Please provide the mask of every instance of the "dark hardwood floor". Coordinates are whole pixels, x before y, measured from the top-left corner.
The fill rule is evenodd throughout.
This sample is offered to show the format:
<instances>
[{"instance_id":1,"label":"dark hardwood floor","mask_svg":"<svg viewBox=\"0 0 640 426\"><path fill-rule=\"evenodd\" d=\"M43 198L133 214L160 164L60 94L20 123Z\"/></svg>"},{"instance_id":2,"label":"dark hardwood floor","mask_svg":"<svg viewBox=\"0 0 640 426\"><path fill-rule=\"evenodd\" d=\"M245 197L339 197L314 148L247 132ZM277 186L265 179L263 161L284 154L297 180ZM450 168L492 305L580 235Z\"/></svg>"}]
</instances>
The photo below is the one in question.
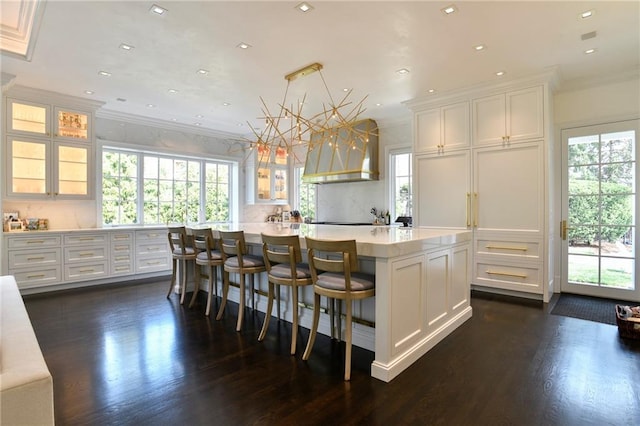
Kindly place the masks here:
<instances>
[{"instance_id":1,"label":"dark hardwood floor","mask_svg":"<svg viewBox=\"0 0 640 426\"><path fill-rule=\"evenodd\" d=\"M343 382L343 347L324 336L319 335L309 362L300 360L309 331L302 328L296 357L289 355L290 324L273 320L264 343L256 341L264 316L248 309L242 333L235 332L237 305L231 303L222 321L204 317L204 296L193 310L179 305L177 294L166 300L167 281L160 281L83 289L25 297L25 303L54 381L55 411L57 425L152 425L251 424L306 425L317 424L434 425L637 425L640 421L640 343L620 339L615 326L553 315L543 303L477 293L472 297L473 317L389 384L369 377L373 353L354 347L352 381Z\"/></svg>"}]
</instances>

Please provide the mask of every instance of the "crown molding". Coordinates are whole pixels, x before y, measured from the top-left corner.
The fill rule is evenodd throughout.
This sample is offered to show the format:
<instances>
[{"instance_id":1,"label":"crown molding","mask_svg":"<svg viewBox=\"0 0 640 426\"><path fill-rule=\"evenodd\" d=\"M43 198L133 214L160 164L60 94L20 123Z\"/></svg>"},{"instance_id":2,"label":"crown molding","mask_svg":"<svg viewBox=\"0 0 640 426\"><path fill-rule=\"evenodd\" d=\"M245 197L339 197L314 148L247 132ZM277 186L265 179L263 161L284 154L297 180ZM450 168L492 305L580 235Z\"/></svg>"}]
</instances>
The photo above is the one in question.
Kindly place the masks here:
<instances>
[{"instance_id":1,"label":"crown molding","mask_svg":"<svg viewBox=\"0 0 640 426\"><path fill-rule=\"evenodd\" d=\"M559 93L575 91L591 88L595 86L600 86L634 80L640 80L640 66L631 69L609 74L588 77L562 81L555 93Z\"/></svg>"},{"instance_id":2,"label":"crown molding","mask_svg":"<svg viewBox=\"0 0 640 426\"><path fill-rule=\"evenodd\" d=\"M35 46L44 12L46 2L42 0L21 0L18 2L14 2L14 7L18 7L18 14L16 22L7 22L6 18L0 20L0 37L2 48L2 53L14 57L30 62Z\"/></svg>"},{"instance_id":3,"label":"crown molding","mask_svg":"<svg viewBox=\"0 0 640 426\"><path fill-rule=\"evenodd\" d=\"M96 110L100 108L104 105L104 102L59 93L55 92L18 85L14 85L7 90L5 96L14 97L39 103L62 104L66 107L71 108L87 109Z\"/></svg>"}]
</instances>

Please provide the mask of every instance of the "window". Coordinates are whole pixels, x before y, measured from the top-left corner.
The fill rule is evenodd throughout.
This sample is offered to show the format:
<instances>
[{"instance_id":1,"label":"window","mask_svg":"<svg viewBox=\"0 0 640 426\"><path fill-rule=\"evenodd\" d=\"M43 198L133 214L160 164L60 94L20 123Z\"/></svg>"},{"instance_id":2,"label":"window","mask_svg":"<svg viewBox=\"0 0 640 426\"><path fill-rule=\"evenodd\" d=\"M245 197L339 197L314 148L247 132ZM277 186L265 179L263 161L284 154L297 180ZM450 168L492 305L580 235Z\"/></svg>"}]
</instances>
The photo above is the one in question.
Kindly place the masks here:
<instances>
[{"instance_id":1,"label":"window","mask_svg":"<svg viewBox=\"0 0 640 426\"><path fill-rule=\"evenodd\" d=\"M104 147L103 151L102 178L102 219L104 224L116 225L125 224L147 224L225 222L230 220L230 205L231 163L221 161L164 155L153 153L140 153L121 149Z\"/></svg>"},{"instance_id":2,"label":"window","mask_svg":"<svg viewBox=\"0 0 640 426\"><path fill-rule=\"evenodd\" d=\"M315 218L316 212L317 188L317 184L307 184L302 181L302 177L304 172L304 166L297 166L295 169L295 180L296 184L295 195L295 206L293 206L293 210L299 210L302 217L311 220Z\"/></svg>"},{"instance_id":3,"label":"window","mask_svg":"<svg viewBox=\"0 0 640 426\"><path fill-rule=\"evenodd\" d=\"M412 155L409 148L390 152L389 176L390 188L390 201L392 221L399 216L412 216Z\"/></svg>"}]
</instances>

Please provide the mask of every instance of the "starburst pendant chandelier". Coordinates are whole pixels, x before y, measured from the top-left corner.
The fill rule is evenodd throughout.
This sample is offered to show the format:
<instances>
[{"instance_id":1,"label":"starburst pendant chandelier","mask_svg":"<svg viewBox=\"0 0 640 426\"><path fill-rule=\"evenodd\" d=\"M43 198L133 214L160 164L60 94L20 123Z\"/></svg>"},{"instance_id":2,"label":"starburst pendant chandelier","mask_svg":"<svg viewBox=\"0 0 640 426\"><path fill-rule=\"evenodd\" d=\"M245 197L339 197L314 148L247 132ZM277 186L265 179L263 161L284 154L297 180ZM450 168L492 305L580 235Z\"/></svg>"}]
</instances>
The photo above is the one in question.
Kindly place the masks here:
<instances>
[{"instance_id":1,"label":"starburst pendant chandelier","mask_svg":"<svg viewBox=\"0 0 640 426\"><path fill-rule=\"evenodd\" d=\"M299 160L296 155L295 146L309 146L312 135L316 135L313 143L317 143L318 135L324 135L328 138L333 138L335 128L350 129L354 132L359 132L354 126L360 119L365 110L363 104L367 96L355 104L349 100L352 90L346 91L343 97L336 102L329 89L322 73L323 66L319 63L314 63L284 76L287 83L282 102L272 111L262 97L260 97L262 114L259 118L265 120L265 127L260 131L247 122L253 134L251 139L247 139L251 153L255 148L258 153L256 164L258 168L267 166L273 152L279 154L284 153L288 156L293 155L296 162ZM296 104L296 109L287 99L289 88L293 81L299 78L317 72L320 77L327 97L320 110L306 115L303 111L306 99L306 93ZM340 142L332 141L337 149Z\"/></svg>"}]
</instances>

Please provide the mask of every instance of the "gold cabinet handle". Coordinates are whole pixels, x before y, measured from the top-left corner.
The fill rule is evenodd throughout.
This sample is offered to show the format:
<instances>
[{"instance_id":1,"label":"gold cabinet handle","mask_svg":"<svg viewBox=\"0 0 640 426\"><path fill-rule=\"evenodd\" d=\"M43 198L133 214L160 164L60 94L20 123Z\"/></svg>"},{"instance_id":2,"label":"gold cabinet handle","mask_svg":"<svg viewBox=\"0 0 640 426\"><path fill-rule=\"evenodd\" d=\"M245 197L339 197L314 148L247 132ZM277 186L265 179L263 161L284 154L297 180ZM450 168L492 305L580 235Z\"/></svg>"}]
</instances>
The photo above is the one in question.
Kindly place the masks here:
<instances>
[{"instance_id":1,"label":"gold cabinet handle","mask_svg":"<svg viewBox=\"0 0 640 426\"><path fill-rule=\"evenodd\" d=\"M466 194L466 226L469 227L471 226L470 217L470 195L471 195L468 191Z\"/></svg>"},{"instance_id":2,"label":"gold cabinet handle","mask_svg":"<svg viewBox=\"0 0 640 426\"><path fill-rule=\"evenodd\" d=\"M486 270L486 274L503 276L514 277L525 279L527 278L527 275L525 274L510 273L504 272L498 272L494 271Z\"/></svg>"},{"instance_id":3,"label":"gold cabinet handle","mask_svg":"<svg viewBox=\"0 0 640 426\"><path fill-rule=\"evenodd\" d=\"M33 275L28 275L27 278L29 279L44 278L45 276L45 274L35 274Z\"/></svg>"},{"instance_id":4,"label":"gold cabinet handle","mask_svg":"<svg viewBox=\"0 0 640 426\"><path fill-rule=\"evenodd\" d=\"M506 246L490 245L486 245L486 248L489 249L498 249L507 250L522 251L526 251L529 249L526 247L510 247Z\"/></svg>"},{"instance_id":5,"label":"gold cabinet handle","mask_svg":"<svg viewBox=\"0 0 640 426\"><path fill-rule=\"evenodd\" d=\"M25 242L28 244L42 244L46 242L43 240L29 240Z\"/></svg>"},{"instance_id":6,"label":"gold cabinet handle","mask_svg":"<svg viewBox=\"0 0 640 426\"><path fill-rule=\"evenodd\" d=\"M27 261L40 261L45 259L45 257L44 256L40 256L38 257L27 257Z\"/></svg>"},{"instance_id":7,"label":"gold cabinet handle","mask_svg":"<svg viewBox=\"0 0 640 426\"><path fill-rule=\"evenodd\" d=\"M91 273L95 272L95 269L91 268L93 269L83 269L78 272L82 273Z\"/></svg>"},{"instance_id":8,"label":"gold cabinet handle","mask_svg":"<svg viewBox=\"0 0 640 426\"><path fill-rule=\"evenodd\" d=\"M478 198L479 198L477 193L474 193L474 221L473 225L474 227L478 227Z\"/></svg>"}]
</instances>

